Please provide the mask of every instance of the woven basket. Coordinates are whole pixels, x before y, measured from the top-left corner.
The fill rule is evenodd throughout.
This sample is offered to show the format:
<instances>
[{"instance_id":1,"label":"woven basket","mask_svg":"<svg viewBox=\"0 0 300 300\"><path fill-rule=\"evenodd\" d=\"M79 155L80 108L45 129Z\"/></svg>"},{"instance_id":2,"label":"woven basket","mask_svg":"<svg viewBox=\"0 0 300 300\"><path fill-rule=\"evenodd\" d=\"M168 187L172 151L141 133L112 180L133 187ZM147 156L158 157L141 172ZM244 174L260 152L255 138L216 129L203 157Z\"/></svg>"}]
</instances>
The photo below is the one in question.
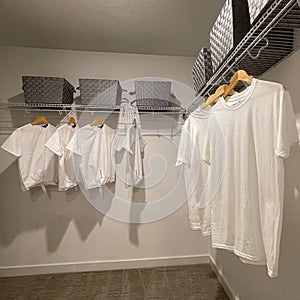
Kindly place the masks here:
<instances>
[{"instance_id":1,"label":"woven basket","mask_svg":"<svg viewBox=\"0 0 300 300\"><path fill-rule=\"evenodd\" d=\"M171 94L171 88L172 84L171 82L153 81L135 81L136 103L139 106L149 106L166 107L170 106Z\"/></svg>"},{"instance_id":2,"label":"woven basket","mask_svg":"<svg viewBox=\"0 0 300 300\"><path fill-rule=\"evenodd\" d=\"M250 15L250 20L251 24L255 23L259 18L266 10L273 1L274 0L248 0L249 11Z\"/></svg>"},{"instance_id":3,"label":"woven basket","mask_svg":"<svg viewBox=\"0 0 300 300\"><path fill-rule=\"evenodd\" d=\"M212 29L210 33L210 46L213 72L215 72L221 64L231 52L238 44L250 29L250 18L248 4L248 0L226 0L226 1Z\"/></svg>"},{"instance_id":4,"label":"woven basket","mask_svg":"<svg viewBox=\"0 0 300 300\"><path fill-rule=\"evenodd\" d=\"M213 73L212 68L212 64L211 60L210 49L206 48L202 48L200 51L198 56L194 64L192 73L193 77L194 88L196 95L197 95L205 84L211 77Z\"/></svg>"},{"instance_id":5,"label":"woven basket","mask_svg":"<svg viewBox=\"0 0 300 300\"><path fill-rule=\"evenodd\" d=\"M22 76L23 87L22 88L24 92L24 98L26 103L35 103L64 104L69 104L73 102L73 98L75 91L74 87L66 80L64 78L52 77L28 76Z\"/></svg>"},{"instance_id":6,"label":"woven basket","mask_svg":"<svg viewBox=\"0 0 300 300\"><path fill-rule=\"evenodd\" d=\"M79 79L79 87L80 91L81 103L85 105L89 104L110 105L121 105L122 90L119 81L115 80L97 79Z\"/></svg>"}]
</instances>

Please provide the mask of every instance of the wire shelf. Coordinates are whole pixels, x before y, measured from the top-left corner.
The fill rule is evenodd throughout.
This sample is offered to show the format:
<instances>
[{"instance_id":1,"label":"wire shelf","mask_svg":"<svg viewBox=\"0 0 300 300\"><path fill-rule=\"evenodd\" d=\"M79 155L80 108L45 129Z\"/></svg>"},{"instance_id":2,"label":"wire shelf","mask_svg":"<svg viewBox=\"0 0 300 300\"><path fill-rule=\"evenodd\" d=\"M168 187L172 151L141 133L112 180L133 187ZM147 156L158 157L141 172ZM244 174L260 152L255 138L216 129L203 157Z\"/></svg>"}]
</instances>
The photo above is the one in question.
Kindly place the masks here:
<instances>
[{"instance_id":1,"label":"wire shelf","mask_svg":"<svg viewBox=\"0 0 300 300\"><path fill-rule=\"evenodd\" d=\"M210 94L214 93L219 85L229 82L234 72L240 69L246 70L248 74L257 78L272 68L292 54L300 48L300 7L297 0L274 0L270 7L254 25L247 34L208 81L199 93L194 102L188 107L187 111L190 112L194 110L194 108L199 106L194 104L200 100L203 102ZM241 88L243 86L238 86L237 89Z\"/></svg>"},{"instance_id":2,"label":"wire shelf","mask_svg":"<svg viewBox=\"0 0 300 300\"><path fill-rule=\"evenodd\" d=\"M63 111L68 112L72 111L75 112L118 112L122 109L122 105L92 105L70 104L56 104L34 103L12 103L7 102L3 103L0 103L0 110L38 111L49 111L53 112L57 111L59 112ZM174 113L185 113L185 108L178 106L138 106L137 110L140 112L153 112Z\"/></svg>"}]
</instances>

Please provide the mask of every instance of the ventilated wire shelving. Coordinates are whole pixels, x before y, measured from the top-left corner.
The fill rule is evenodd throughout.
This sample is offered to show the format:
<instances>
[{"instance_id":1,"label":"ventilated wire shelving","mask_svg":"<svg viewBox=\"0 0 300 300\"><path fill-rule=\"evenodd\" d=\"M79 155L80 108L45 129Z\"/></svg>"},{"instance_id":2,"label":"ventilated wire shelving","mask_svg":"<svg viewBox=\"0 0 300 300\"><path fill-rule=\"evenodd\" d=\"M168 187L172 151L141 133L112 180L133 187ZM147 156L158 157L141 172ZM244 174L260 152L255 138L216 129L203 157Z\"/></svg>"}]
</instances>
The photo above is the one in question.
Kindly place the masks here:
<instances>
[{"instance_id":1,"label":"ventilated wire shelving","mask_svg":"<svg viewBox=\"0 0 300 300\"><path fill-rule=\"evenodd\" d=\"M238 45L225 60L202 89L196 98L187 109L177 106L167 106L163 107L155 106L138 106L138 112L151 113L160 112L166 114L171 114L178 113L182 115L188 114L198 107L201 102L216 90L219 85L229 82L234 72L239 69L244 69L251 75L255 77L260 76L299 49L300 49L300 7L297 0L274 0L271 5L258 21L253 25L251 29ZM19 103L5 102L7 103L0 103L0 110L47 111L55 112L54 111L70 113L71 112L102 112L119 113L121 106L111 105L92 105L70 104Z\"/></svg>"},{"instance_id":2,"label":"ventilated wire shelving","mask_svg":"<svg viewBox=\"0 0 300 300\"><path fill-rule=\"evenodd\" d=\"M240 69L246 70L248 74L257 78L285 59L300 48L300 7L297 0L275 0L268 9L257 22L253 25L251 29L238 45L231 53L201 90L192 104L188 107L187 112L191 112L212 93L222 84L229 82L234 72ZM238 89L243 86L237 86Z\"/></svg>"},{"instance_id":3,"label":"ventilated wire shelving","mask_svg":"<svg viewBox=\"0 0 300 300\"><path fill-rule=\"evenodd\" d=\"M0 109L3 110L28 111L28 112L33 111L39 111L37 110L43 111L56 112L54 111L63 112L75 111L78 112L119 112L121 108L121 105L92 105L70 104L63 104L29 103L20 103L6 102L4 103L0 103ZM174 113L181 113L185 111L185 109L179 106L138 106L138 112L147 112L151 113L155 112Z\"/></svg>"}]
</instances>

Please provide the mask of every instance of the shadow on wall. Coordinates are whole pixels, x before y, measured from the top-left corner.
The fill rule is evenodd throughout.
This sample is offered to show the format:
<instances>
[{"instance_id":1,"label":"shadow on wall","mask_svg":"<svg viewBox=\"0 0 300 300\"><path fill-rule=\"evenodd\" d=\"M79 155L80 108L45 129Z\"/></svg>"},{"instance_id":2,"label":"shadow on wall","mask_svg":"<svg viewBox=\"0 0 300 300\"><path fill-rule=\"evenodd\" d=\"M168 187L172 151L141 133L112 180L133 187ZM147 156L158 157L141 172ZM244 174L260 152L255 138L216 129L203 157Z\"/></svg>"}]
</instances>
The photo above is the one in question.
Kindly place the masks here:
<instances>
[{"instance_id":1,"label":"shadow on wall","mask_svg":"<svg viewBox=\"0 0 300 300\"><path fill-rule=\"evenodd\" d=\"M8 102L13 103L23 103L25 102L24 97L24 93L21 93L19 94L9 98L8 101Z\"/></svg>"},{"instance_id":2,"label":"shadow on wall","mask_svg":"<svg viewBox=\"0 0 300 300\"><path fill-rule=\"evenodd\" d=\"M44 194L40 187L33 188L29 191L25 192L21 191L19 179L17 160L9 159L10 160L1 165L2 173L0 173L0 188L2 193L0 201L0 244L4 247L9 247L17 236L24 232L44 229L46 234L47 248L49 254L57 251L70 223L74 222L81 240L85 241L97 224L101 227L105 214L98 212L85 198L80 191L71 190L66 192L58 192L57 186L47 187L48 196ZM42 114L51 124L56 125L65 117L65 113L37 111L26 113L23 111L10 111L8 115L6 111L3 120L1 115L1 123L10 125L9 129L14 129L34 120L38 115ZM100 116L105 122L109 126L116 129L118 122L118 113L107 114L103 113L81 113L80 116L80 125L82 126L91 122L95 117ZM138 188L132 188L129 201L141 204L139 211L130 211L131 216L137 219L136 214L140 214L146 205L145 200L145 190L142 185ZM135 246L139 246L139 241L138 230L140 225L136 223L130 223L128 226L128 238L131 244ZM9 102L24 103L24 94L22 93L8 99ZM113 199L110 199L105 205L105 209L109 210ZM167 119L176 123L178 116L172 116ZM180 101L175 98L173 100L176 105L180 105ZM115 183L110 188L114 196ZM76 103L80 102L80 98L76 97Z\"/></svg>"},{"instance_id":3,"label":"shadow on wall","mask_svg":"<svg viewBox=\"0 0 300 300\"><path fill-rule=\"evenodd\" d=\"M132 198L132 203L137 203L142 204L138 212L131 210L130 213L130 217L131 215L134 219L138 219L132 214L138 214L138 217L146 205L145 198L145 188L143 188L144 183L141 183L141 184L140 188L133 187L132 190L132 195L131 200ZM138 229L140 225L141 224L134 223L130 223L129 226L129 239L132 244L136 246L140 245L139 244Z\"/></svg>"},{"instance_id":4,"label":"shadow on wall","mask_svg":"<svg viewBox=\"0 0 300 300\"><path fill-rule=\"evenodd\" d=\"M40 187L33 188L29 191L23 192L20 187L17 158L11 156L8 162L1 167L0 182L1 197L0 202L0 244L5 247L9 247L17 236L23 232L40 229L44 228L46 233L47 247L48 252L55 252L58 248L71 221L74 221L80 237L82 241L86 240L97 224L101 226L105 215L105 211L109 211L112 203L113 199L105 199L108 201L103 206L104 210L104 214L97 211L85 198L81 191L73 189L65 192L58 192L57 186L47 186L47 191L48 195L44 194ZM38 115L42 114L53 125L59 124L61 120L65 117L65 113L39 111L27 113L23 111L10 111L9 114L1 115L1 125L11 124L9 130L17 128L34 120ZM95 117L99 116L106 121L105 123L116 130L118 122L118 113L109 114L97 113L80 113L80 126L83 126L91 122ZM138 203L145 203L145 190L141 185L142 188L132 189L131 194L131 201ZM139 225L133 223L129 225L129 240L135 247L139 245L138 229ZM22 93L8 99L8 102L20 103L24 103L24 94ZM107 187L111 190L111 195L115 195L115 182ZM80 103L80 97L75 97L76 103ZM90 191L94 193L99 191Z\"/></svg>"},{"instance_id":5,"label":"shadow on wall","mask_svg":"<svg viewBox=\"0 0 300 300\"><path fill-rule=\"evenodd\" d=\"M0 176L0 188L2 192L0 204L0 243L4 246L8 247L21 232L44 228L46 232L47 244L48 252L55 252L58 248L61 241L71 221L73 220L78 230L81 240L86 240L88 236L97 224L102 225L104 215L100 213L91 206L83 196L80 191L71 190L66 192L58 192L56 186L52 187L47 186L48 196L44 194L40 187L34 188L26 192L21 191L19 180L15 181L18 176L17 161L14 161Z\"/></svg>"},{"instance_id":6,"label":"shadow on wall","mask_svg":"<svg viewBox=\"0 0 300 300\"><path fill-rule=\"evenodd\" d=\"M300 148L295 146L291 150L290 157L285 160L285 186L284 201L283 222L279 263L279 277L272 279L267 275L267 270L265 266L256 266L245 264L239 261L238 257L231 253L225 250L217 250L215 258L217 265L225 276L229 283L235 283L232 287L234 291L241 290L240 295L236 295L238 299L295 299L295 295L300 295L300 288L299 284L300 280L300 261L299 257L300 249L299 231L300 225L300 220L299 216L300 208ZM237 276L237 274L243 274L243 276Z\"/></svg>"}]
</instances>

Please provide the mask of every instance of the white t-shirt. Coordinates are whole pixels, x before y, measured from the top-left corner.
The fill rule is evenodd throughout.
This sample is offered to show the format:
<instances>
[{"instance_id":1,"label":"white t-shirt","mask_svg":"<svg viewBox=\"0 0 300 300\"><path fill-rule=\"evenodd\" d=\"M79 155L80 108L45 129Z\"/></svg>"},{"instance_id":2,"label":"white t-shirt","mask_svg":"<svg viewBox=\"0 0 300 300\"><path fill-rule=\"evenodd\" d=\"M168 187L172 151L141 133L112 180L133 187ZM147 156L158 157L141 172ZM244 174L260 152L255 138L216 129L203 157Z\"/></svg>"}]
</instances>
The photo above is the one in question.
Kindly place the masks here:
<instances>
[{"instance_id":1,"label":"white t-shirt","mask_svg":"<svg viewBox=\"0 0 300 300\"><path fill-rule=\"evenodd\" d=\"M76 128L67 124L63 124L65 125L60 126L50 138L45 145L49 149L57 155L58 155L58 164L59 186L59 190L64 191L62 190L67 190L75 186L76 186L76 178L73 165L73 154L71 150L66 149L67 144L69 143L75 132Z\"/></svg>"},{"instance_id":2,"label":"white t-shirt","mask_svg":"<svg viewBox=\"0 0 300 300\"><path fill-rule=\"evenodd\" d=\"M74 158L74 168L79 170L76 180L84 184L85 189L90 189L102 186L107 183L115 181L115 172L113 162L112 147L112 143L115 136L115 131L104 123L102 128L99 126L91 126L89 124L77 130L67 146L67 148L77 154Z\"/></svg>"},{"instance_id":3,"label":"white t-shirt","mask_svg":"<svg viewBox=\"0 0 300 300\"><path fill-rule=\"evenodd\" d=\"M193 230L201 230L203 235L210 235L210 207L198 208L197 204L198 204L207 182L209 166L203 162L202 157L203 153L202 152L203 144L205 140L207 123L210 111L199 108L193 112L185 122L182 128L179 146L178 150L176 166L183 165L188 199L188 203L190 226Z\"/></svg>"},{"instance_id":4,"label":"white t-shirt","mask_svg":"<svg viewBox=\"0 0 300 300\"><path fill-rule=\"evenodd\" d=\"M125 176L124 178L126 186L135 186L139 184L142 180L144 175L143 170L142 153L144 150L145 145L145 141L141 135L139 129L133 125L130 125L127 130L126 135L116 148L116 151L124 150L125 162Z\"/></svg>"},{"instance_id":5,"label":"white t-shirt","mask_svg":"<svg viewBox=\"0 0 300 300\"><path fill-rule=\"evenodd\" d=\"M281 84L254 79L251 84L245 91L232 95L227 102L222 97L213 108L208 123L208 134L209 142L205 142L204 160L210 163L211 169L216 169L214 165L221 161L225 162L224 173L218 190L210 203L211 210L212 247L231 250L240 257L242 261L257 264L267 264L269 277L274 277L278 276L278 265L282 218L284 183L284 173L283 158L289 157L289 150L291 146L299 141L290 95L286 92ZM225 145L220 152L218 140L221 129Z\"/></svg>"},{"instance_id":6,"label":"white t-shirt","mask_svg":"<svg viewBox=\"0 0 300 300\"><path fill-rule=\"evenodd\" d=\"M29 123L15 130L2 145L2 148L19 158L18 163L21 182L21 187L23 191L29 190L32 187L36 186L53 185L57 185L57 159L53 152L52 152L44 146L46 142L55 131L56 129L53 125L49 124L45 127L40 125L33 125Z\"/></svg>"}]
</instances>

